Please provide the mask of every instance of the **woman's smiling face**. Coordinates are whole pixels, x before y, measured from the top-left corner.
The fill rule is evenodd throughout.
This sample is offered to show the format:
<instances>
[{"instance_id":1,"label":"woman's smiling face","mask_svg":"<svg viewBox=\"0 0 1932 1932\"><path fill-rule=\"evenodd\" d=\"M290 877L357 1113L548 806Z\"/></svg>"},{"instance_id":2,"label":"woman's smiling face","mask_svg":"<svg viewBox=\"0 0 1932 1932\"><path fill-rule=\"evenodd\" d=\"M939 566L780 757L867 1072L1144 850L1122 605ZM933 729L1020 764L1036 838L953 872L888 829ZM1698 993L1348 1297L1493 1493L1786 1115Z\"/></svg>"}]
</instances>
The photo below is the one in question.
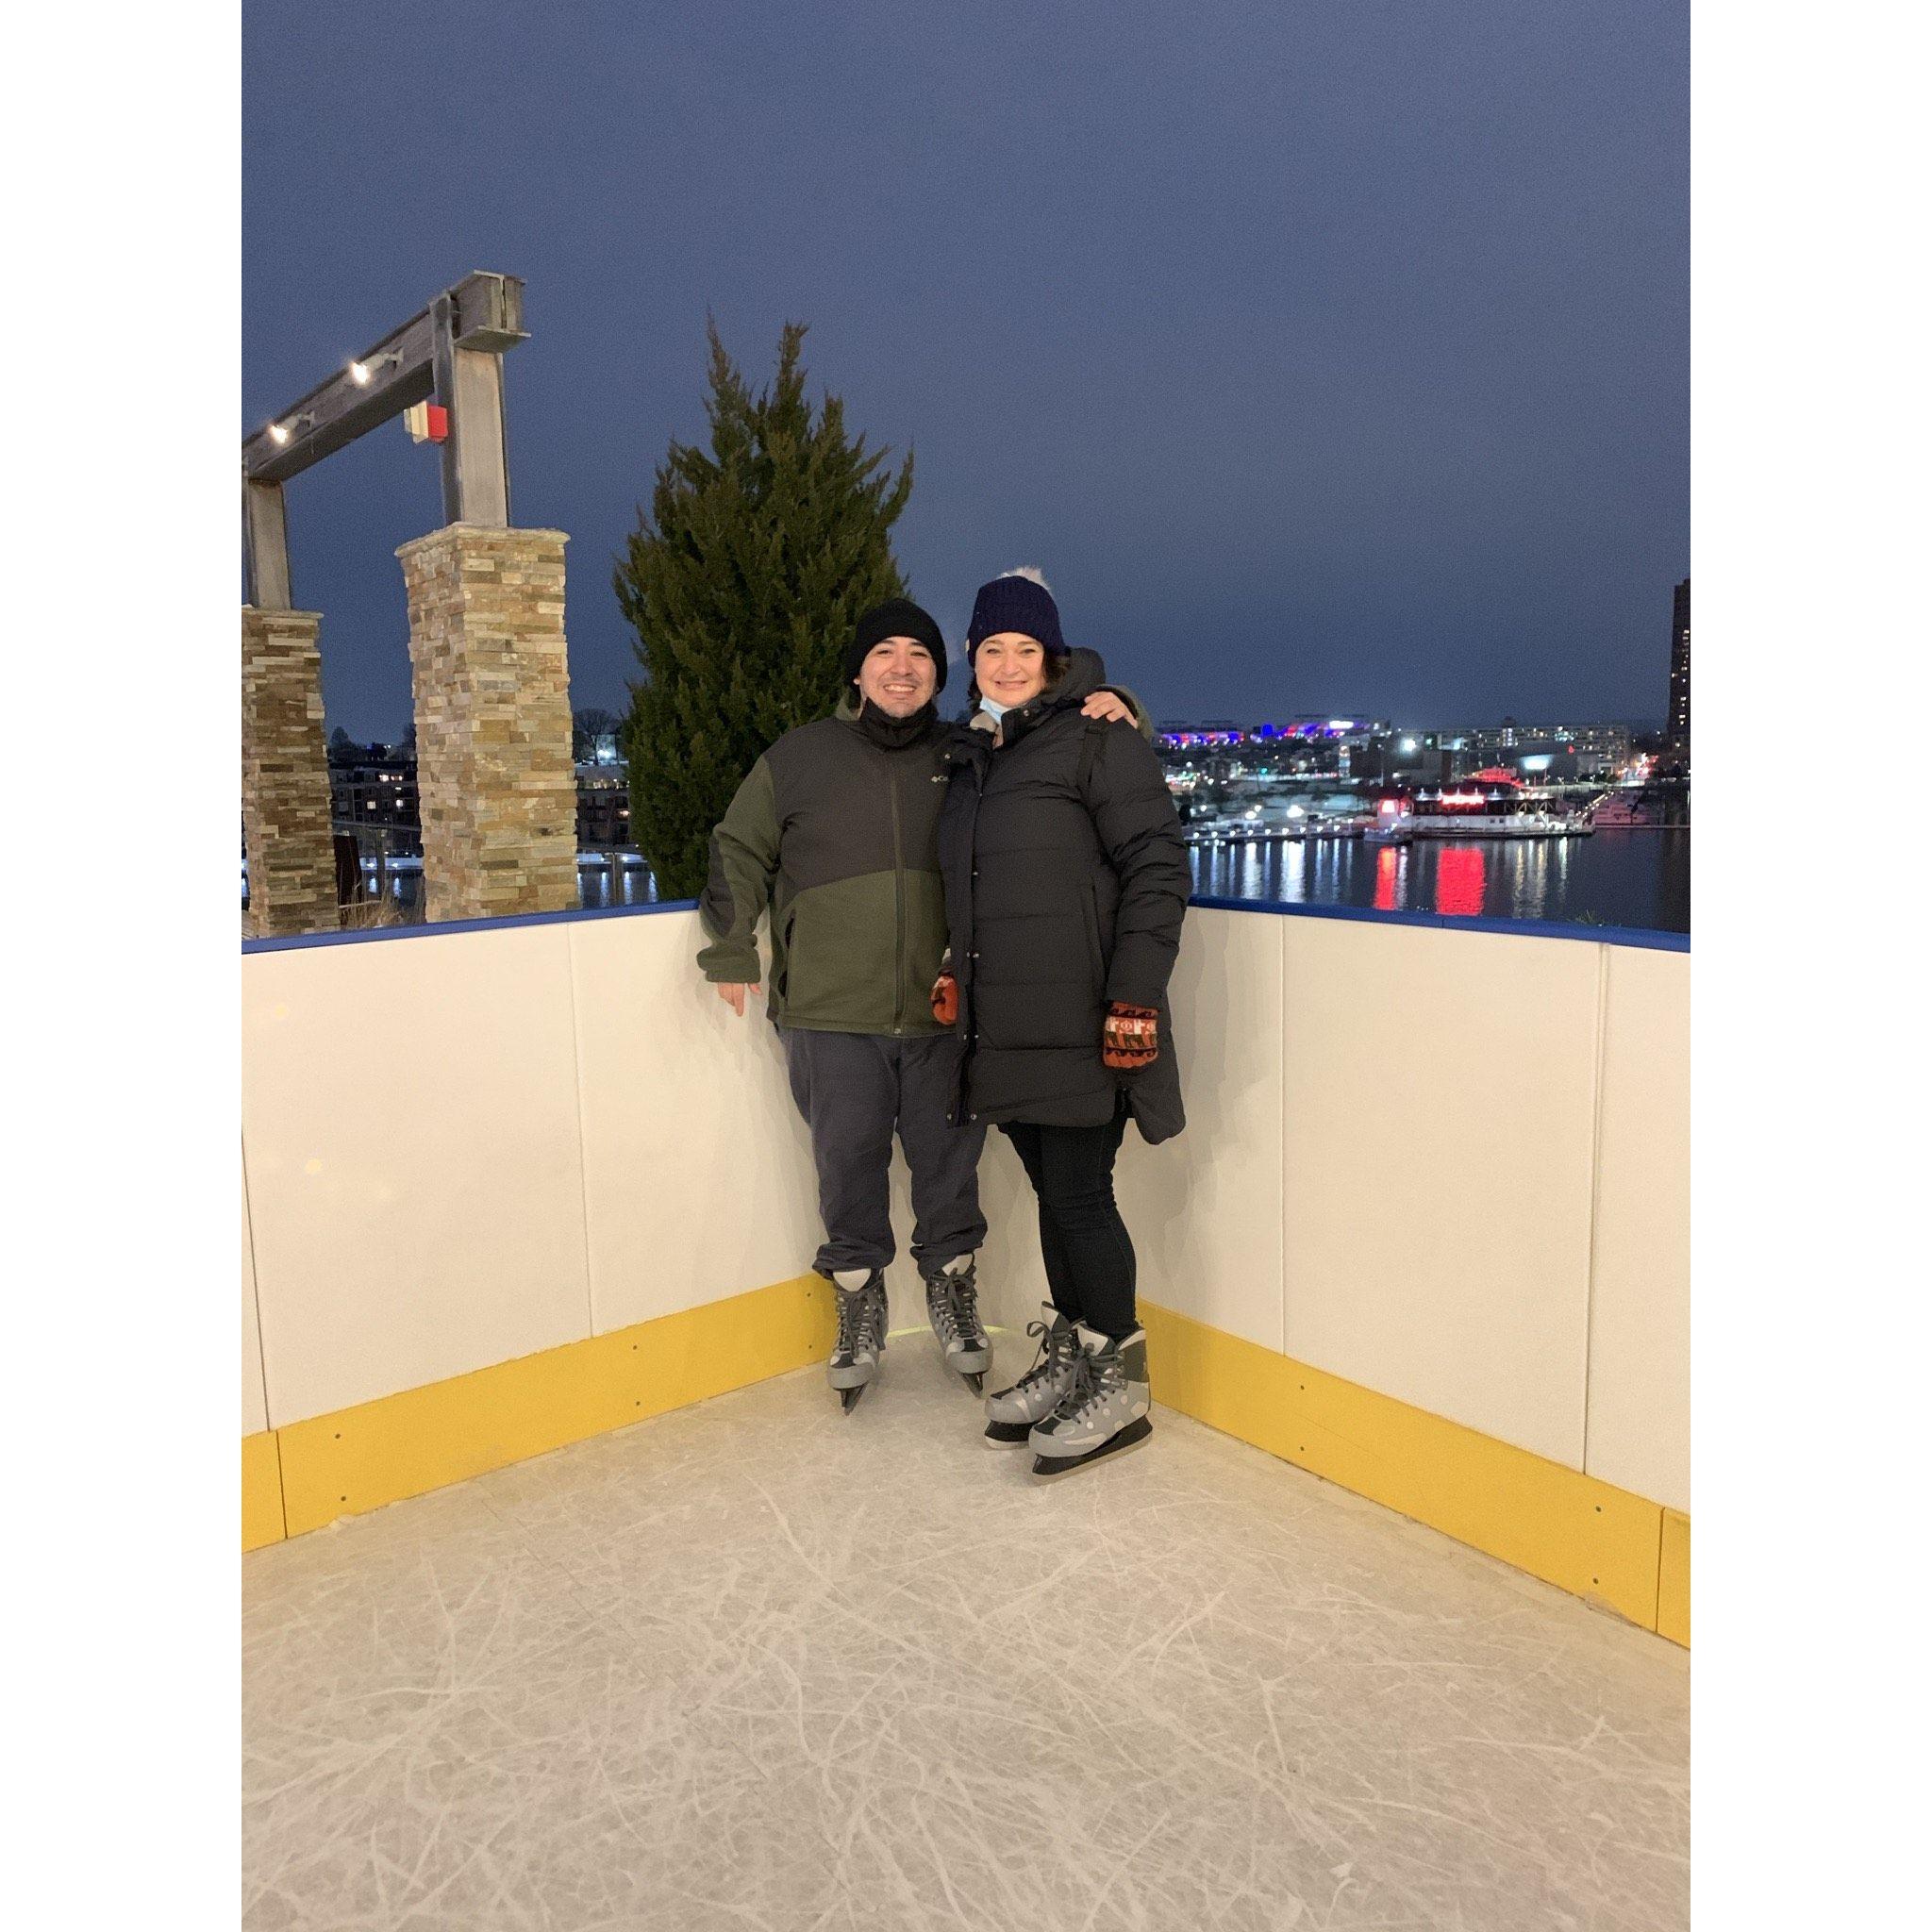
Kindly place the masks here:
<instances>
[{"instance_id":1,"label":"woman's smiling face","mask_svg":"<svg viewBox=\"0 0 1932 1932\"><path fill-rule=\"evenodd\" d=\"M974 657L974 676L982 695L1009 709L1024 706L1044 690L1046 682L1046 658L1040 641L1017 632L1001 632L984 639Z\"/></svg>"}]
</instances>

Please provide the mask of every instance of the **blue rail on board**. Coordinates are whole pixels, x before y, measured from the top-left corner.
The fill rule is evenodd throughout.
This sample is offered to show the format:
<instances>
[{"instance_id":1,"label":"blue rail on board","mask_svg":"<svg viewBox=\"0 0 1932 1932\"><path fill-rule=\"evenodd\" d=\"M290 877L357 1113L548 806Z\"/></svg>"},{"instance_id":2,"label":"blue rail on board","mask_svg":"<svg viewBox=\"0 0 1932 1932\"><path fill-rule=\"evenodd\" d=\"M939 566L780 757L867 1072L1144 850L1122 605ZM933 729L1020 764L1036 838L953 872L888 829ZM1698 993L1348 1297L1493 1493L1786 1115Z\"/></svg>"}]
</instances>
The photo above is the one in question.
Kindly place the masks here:
<instances>
[{"instance_id":1,"label":"blue rail on board","mask_svg":"<svg viewBox=\"0 0 1932 1932\"><path fill-rule=\"evenodd\" d=\"M558 923L695 910L695 899L608 908L575 908L557 911L316 934L242 940L243 955L358 942L402 940L508 929Z\"/></svg>"},{"instance_id":2,"label":"blue rail on board","mask_svg":"<svg viewBox=\"0 0 1932 1932\"><path fill-rule=\"evenodd\" d=\"M1197 895L1190 902L1194 907L1253 914L1331 919L1580 941L1689 954L1691 939L1685 933L1563 922L1501 919L1345 907L1248 901ZM557 923L650 915L695 909L696 900L684 900L622 907L590 908L308 935L242 940L243 955L509 929Z\"/></svg>"}]
</instances>

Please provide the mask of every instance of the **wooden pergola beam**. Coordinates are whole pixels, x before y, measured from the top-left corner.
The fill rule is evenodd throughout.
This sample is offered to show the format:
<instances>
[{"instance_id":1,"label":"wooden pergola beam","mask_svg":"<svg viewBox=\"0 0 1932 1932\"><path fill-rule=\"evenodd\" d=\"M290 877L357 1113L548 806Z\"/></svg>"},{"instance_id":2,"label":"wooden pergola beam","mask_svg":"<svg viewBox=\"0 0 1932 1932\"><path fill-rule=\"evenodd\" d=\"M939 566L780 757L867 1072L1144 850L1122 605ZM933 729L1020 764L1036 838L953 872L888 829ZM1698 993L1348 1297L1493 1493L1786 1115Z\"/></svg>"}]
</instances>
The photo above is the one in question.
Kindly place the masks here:
<instances>
[{"instance_id":1,"label":"wooden pergola beam","mask_svg":"<svg viewBox=\"0 0 1932 1932\"><path fill-rule=\"evenodd\" d=\"M290 608L286 521L279 486L415 404L436 397L449 412L448 434L441 450L445 522L508 526L509 511L501 356L528 336L523 325L523 282L515 276L475 272L248 436L242 441L245 548L251 601L262 608Z\"/></svg>"},{"instance_id":2,"label":"wooden pergola beam","mask_svg":"<svg viewBox=\"0 0 1932 1932\"><path fill-rule=\"evenodd\" d=\"M243 480L243 544L245 574L245 604L263 610L286 610L293 608L289 566L284 492L279 483Z\"/></svg>"}]
</instances>

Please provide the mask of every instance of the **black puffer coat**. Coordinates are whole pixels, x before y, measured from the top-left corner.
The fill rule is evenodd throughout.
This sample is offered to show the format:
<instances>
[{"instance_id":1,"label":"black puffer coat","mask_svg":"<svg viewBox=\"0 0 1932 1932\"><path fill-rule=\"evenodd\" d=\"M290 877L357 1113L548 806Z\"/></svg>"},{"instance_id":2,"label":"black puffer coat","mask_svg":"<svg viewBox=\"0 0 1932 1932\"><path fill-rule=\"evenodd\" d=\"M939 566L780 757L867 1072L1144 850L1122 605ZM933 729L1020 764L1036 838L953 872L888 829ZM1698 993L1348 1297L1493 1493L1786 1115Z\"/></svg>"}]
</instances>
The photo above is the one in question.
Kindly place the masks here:
<instances>
[{"instance_id":1,"label":"black puffer coat","mask_svg":"<svg viewBox=\"0 0 1932 1932\"><path fill-rule=\"evenodd\" d=\"M1097 655L1076 650L1062 684L1006 717L1001 749L986 731L958 726L943 754L950 779L939 827L953 968L960 991L960 1032L968 1039L962 1109L984 1121L1090 1126L1111 1120L1123 1091L1144 1140L1156 1143L1182 1130L1185 1121L1167 990L1190 891L1190 870L1176 814L1156 755L1137 730L1082 718L1081 704L1105 679ZM1103 1023L1111 1001L1151 1007L1159 1012L1159 1058L1144 1070L1118 1072L1103 1064Z\"/></svg>"}]
</instances>

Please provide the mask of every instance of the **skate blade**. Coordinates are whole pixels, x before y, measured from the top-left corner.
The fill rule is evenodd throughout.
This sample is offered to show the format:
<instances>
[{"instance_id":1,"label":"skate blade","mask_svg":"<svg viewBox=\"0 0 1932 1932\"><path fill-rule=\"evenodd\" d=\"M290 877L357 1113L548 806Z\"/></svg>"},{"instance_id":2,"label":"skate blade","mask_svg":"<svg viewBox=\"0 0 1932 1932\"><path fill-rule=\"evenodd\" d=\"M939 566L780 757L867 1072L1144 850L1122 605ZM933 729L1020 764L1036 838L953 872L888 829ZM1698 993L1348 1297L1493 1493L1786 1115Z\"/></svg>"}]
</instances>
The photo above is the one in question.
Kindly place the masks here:
<instances>
[{"instance_id":1,"label":"skate blade","mask_svg":"<svg viewBox=\"0 0 1932 1932\"><path fill-rule=\"evenodd\" d=\"M964 1380L969 1384L976 1395L983 1395L984 1373L976 1371L962 1372Z\"/></svg>"},{"instance_id":2,"label":"skate blade","mask_svg":"<svg viewBox=\"0 0 1932 1932\"><path fill-rule=\"evenodd\" d=\"M989 1423L982 1440L987 1448L994 1450L1009 1450L1027 1446L1031 1424Z\"/></svg>"},{"instance_id":3,"label":"skate blade","mask_svg":"<svg viewBox=\"0 0 1932 1932\"><path fill-rule=\"evenodd\" d=\"M968 1378L987 1373L991 1365L991 1349L960 1348L948 1352L942 1344L940 1352L942 1364L950 1371Z\"/></svg>"},{"instance_id":4,"label":"skate blade","mask_svg":"<svg viewBox=\"0 0 1932 1932\"><path fill-rule=\"evenodd\" d=\"M849 1414L866 1391L867 1384L862 1384L858 1386L838 1391L842 1411Z\"/></svg>"},{"instance_id":5,"label":"skate blade","mask_svg":"<svg viewBox=\"0 0 1932 1932\"><path fill-rule=\"evenodd\" d=\"M1077 1457L1055 1458L1037 1455L1032 1474L1036 1483L1044 1484L1082 1470L1105 1458L1129 1453L1148 1441L1152 1432L1151 1420L1143 1415L1123 1429L1106 1442Z\"/></svg>"}]
</instances>

